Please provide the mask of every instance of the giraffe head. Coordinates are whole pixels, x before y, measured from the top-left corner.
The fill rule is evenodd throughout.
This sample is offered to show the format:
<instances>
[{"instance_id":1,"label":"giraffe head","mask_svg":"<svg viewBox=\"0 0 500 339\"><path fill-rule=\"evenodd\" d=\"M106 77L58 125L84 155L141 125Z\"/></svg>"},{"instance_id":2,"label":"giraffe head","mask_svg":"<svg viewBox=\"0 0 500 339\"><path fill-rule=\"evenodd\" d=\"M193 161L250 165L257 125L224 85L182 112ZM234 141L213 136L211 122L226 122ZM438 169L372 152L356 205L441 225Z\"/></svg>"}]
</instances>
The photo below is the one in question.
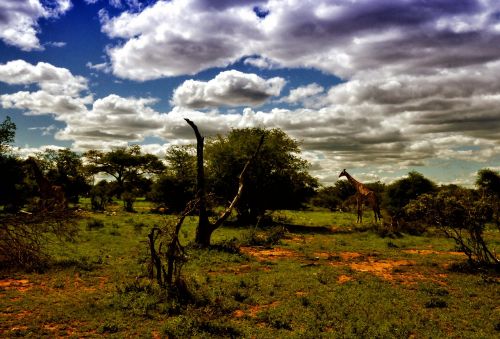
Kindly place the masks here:
<instances>
[{"instance_id":1,"label":"giraffe head","mask_svg":"<svg viewBox=\"0 0 500 339\"><path fill-rule=\"evenodd\" d=\"M347 178L347 174L346 169L343 169L341 173L339 174L339 178L343 176L346 176Z\"/></svg>"}]
</instances>

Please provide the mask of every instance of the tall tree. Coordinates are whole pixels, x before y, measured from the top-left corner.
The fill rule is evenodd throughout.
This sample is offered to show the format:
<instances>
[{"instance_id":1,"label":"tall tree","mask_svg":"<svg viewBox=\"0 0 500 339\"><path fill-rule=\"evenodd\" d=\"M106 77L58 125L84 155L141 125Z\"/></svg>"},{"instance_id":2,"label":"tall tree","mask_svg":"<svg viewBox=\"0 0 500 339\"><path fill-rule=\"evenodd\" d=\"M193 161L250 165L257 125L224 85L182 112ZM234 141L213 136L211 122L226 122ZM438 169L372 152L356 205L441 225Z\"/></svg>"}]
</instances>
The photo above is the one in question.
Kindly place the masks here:
<instances>
[{"instance_id":1,"label":"tall tree","mask_svg":"<svg viewBox=\"0 0 500 339\"><path fill-rule=\"evenodd\" d=\"M198 228L197 226L195 241L199 246L206 247L210 245L211 236L214 231L222 225L229 216L241 198L243 193L247 186L246 182L247 180L246 176L250 166L253 163L263 144L265 135L261 135L253 154L246 161L238 177L238 187L237 191L227 207L219 217L213 223L209 220L207 208L207 200L205 174L204 157L204 139L195 123L188 119L184 119L191 126L195 134L197 142L196 152L197 185L196 202L199 212Z\"/></svg>"},{"instance_id":2,"label":"tall tree","mask_svg":"<svg viewBox=\"0 0 500 339\"><path fill-rule=\"evenodd\" d=\"M481 193L483 198L487 200L491 205L493 210L493 214L492 216L498 228L500 228L500 176L499 172L489 169L482 169L477 173L476 185Z\"/></svg>"},{"instance_id":3,"label":"tall tree","mask_svg":"<svg viewBox=\"0 0 500 339\"><path fill-rule=\"evenodd\" d=\"M77 203L80 195L87 193L90 189L88 174L86 172L80 155L68 149L61 149L57 150L47 149L43 152L39 153L36 156L39 161L40 166L44 169L48 179L55 185L60 185L63 189L67 198L70 202Z\"/></svg>"},{"instance_id":4,"label":"tall tree","mask_svg":"<svg viewBox=\"0 0 500 339\"><path fill-rule=\"evenodd\" d=\"M0 205L4 206L4 211L14 212L20 209L25 202L29 194L29 190L24 183L24 178L25 174L21 169L23 168L22 163L18 158L9 152L10 145L14 140L16 130L16 126L8 116L0 125Z\"/></svg>"},{"instance_id":5,"label":"tall tree","mask_svg":"<svg viewBox=\"0 0 500 339\"><path fill-rule=\"evenodd\" d=\"M310 176L307 170L309 166L308 162L300 158L300 150L299 143L291 138L280 129L265 130L261 128L248 128L244 129L234 129L226 136L218 136L207 143L207 166L210 177L210 183L215 194L225 201L234 195L238 180L238 175L253 152L259 142L259 138L264 135L266 140L259 153L259 160L254 163L247 173L247 187L243 193L240 201L236 208L239 220L246 223L253 223L268 210L300 208L302 203L306 202L313 194L318 184L316 179Z\"/></svg>"},{"instance_id":6,"label":"tall tree","mask_svg":"<svg viewBox=\"0 0 500 339\"><path fill-rule=\"evenodd\" d=\"M404 212L403 208L412 200L423 194L435 192L437 190L437 186L433 182L426 178L421 174L415 171L413 171L408 173L407 177L398 180L389 185L385 193L385 207L393 219L398 219L402 217Z\"/></svg>"},{"instance_id":7,"label":"tall tree","mask_svg":"<svg viewBox=\"0 0 500 339\"><path fill-rule=\"evenodd\" d=\"M155 202L166 207L171 211L176 212L182 212L189 201L193 200L195 196L196 176L196 156L192 146L173 146L167 150L166 155L167 166L163 173L159 176L157 180L153 185L151 195L151 199Z\"/></svg>"},{"instance_id":8,"label":"tall tree","mask_svg":"<svg viewBox=\"0 0 500 339\"><path fill-rule=\"evenodd\" d=\"M0 154L4 153L8 150L9 144L13 142L14 140L16 128L15 122L14 124L11 119L8 115L5 120L0 124Z\"/></svg>"},{"instance_id":9,"label":"tall tree","mask_svg":"<svg viewBox=\"0 0 500 339\"><path fill-rule=\"evenodd\" d=\"M139 145L133 145L126 148L118 148L108 152L104 152L97 150L92 150L88 151L83 155L86 159L88 164L86 169L92 174L104 173L113 177L116 181L118 187L116 194L119 198L126 191L127 187L134 187L138 179L145 174L157 174L164 170L164 165L157 156L150 154L142 154L141 150Z\"/></svg>"}]
</instances>

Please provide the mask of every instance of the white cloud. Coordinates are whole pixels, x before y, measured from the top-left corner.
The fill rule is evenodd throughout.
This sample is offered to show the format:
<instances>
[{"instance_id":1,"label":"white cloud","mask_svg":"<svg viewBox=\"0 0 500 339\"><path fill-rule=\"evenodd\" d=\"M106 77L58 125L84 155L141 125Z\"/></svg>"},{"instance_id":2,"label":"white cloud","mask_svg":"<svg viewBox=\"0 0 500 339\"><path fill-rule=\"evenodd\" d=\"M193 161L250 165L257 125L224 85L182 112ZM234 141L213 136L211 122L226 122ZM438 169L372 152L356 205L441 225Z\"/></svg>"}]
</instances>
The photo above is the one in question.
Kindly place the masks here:
<instances>
[{"instance_id":1,"label":"white cloud","mask_svg":"<svg viewBox=\"0 0 500 339\"><path fill-rule=\"evenodd\" d=\"M56 0L49 3L38 0L2 0L0 3L0 39L9 45L15 46L25 51L38 50L44 49L37 38L37 34L39 30L38 21L40 19L56 18L68 11L71 7L71 0Z\"/></svg>"},{"instance_id":2,"label":"white cloud","mask_svg":"<svg viewBox=\"0 0 500 339\"><path fill-rule=\"evenodd\" d=\"M79 93L88 89L88 82L84 77L72 75L70 71L64 68L60 68L44 62L40 62L35 65L30 64L23 60L14 60L0 65L0 81L13 85L27 85L36 84L45 92L56 95L69 95L74 97L79 95Z\"/></svg>"},{"instance_id":3,"label":"white cloud","mask_svg":"<svg viewBox=\"0 0 500 339\"><path fill-rule=\"evenodd\" d=\"M266 58L258 57L249 57L244 60L244 64L249 65L251 65L258 68L265 69L269 69L278 68L279 66L274 62L273 61Z\"/></svg>"},{"instance_id":4,"label":"white cloud","mask_svg":"<svg viewBox=\"0 0 500 339\"><path fill-rule=\"evenodd\" d=\"M234 70L220 72L215 78L207 82L192 80L187 80L174 91L172 102L174 105L192 108L202 108L226 106L257 106L262 104L272 96L278 96L286 82L283 78L275 77L267 80L262 78L255 74L250 74L244 73Z\"/></svg>"},{"instance_id":5,"label":"white cloud","mask_svg":"<svg viewBox=\"0 0 500 339\"><path fill-rule=\"evenodd\" d=\"M316 83L312 83L305 86L302 86L291 90L288 96L282 98L277 102L284 102L292 104L296 104L301 103L306 107L312 107L318 104L322 106L322 99L318 95L324 92L324 88Z\"/></svg>"}]
</instances>

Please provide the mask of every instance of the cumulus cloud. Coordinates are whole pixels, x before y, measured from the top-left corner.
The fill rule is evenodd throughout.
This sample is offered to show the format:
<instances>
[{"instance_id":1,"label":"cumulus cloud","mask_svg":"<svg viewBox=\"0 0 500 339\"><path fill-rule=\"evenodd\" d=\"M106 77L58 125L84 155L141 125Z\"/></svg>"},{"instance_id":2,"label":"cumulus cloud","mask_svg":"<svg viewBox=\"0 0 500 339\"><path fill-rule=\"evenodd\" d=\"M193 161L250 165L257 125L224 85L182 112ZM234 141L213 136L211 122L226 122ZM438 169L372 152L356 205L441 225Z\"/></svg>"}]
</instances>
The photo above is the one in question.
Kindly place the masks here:
<instances>
[{"instance_id":1,"label":"cumulus cloud","mask_svg":"<svg viewBox=\"0 0 500 339\"><path fill-rule=\"evenodd\" d=\"M202 108L226 106L257 106L262 104L268 99L273 96L278 96L286 82L282 77L276 77L266 80L255 74L250 74L244 73L234 70L220 72L215 78L207 82L192 80L187 80L174 91L172 102L174 105L192 108Z\"/></svg>"},{"instance_id":2,"label":"cumulus cloud","mask_svg":"<svg viewBox=\"0 0 500 339\"><path fill-rule=\"evenodd\" d=\"M244 64L246 65L250 65L258 68L265 69L269 69L278 68L279 66L274 62L273 61L266 58L260 57L249 57L244 60Z\"/></svg>"},{"instance_id":3,"label":"cumulus cloud","mask_svg":"<svg viewBox=\"0 0 500 339\"><path fill-rule=\"evenodd\" d=\"M61 94L73 96L78 96L83 91L88 89L88 82L83 76L75 76L67 69L57 67L47 63L41 62L33 65L23 60L14 60L0 65L0 81L13 85L27 85L36 84L45 92L56 95Z\"/></svg>"},{"instance_id":4,"label":"cumulus cloud","mask_svg":"<svg viewBox=\"0 0 500 339\"><path fill-rule=\"evenodd\" d=\"M236 1L215 6L204 0L174 1L160 1L138 13L126 12L114 18L104 17L102 31L112 38L126 39L125 43L114 46L109 52L115 74L121 77L140 80L185 74L194 74L207 68L228 66L246 56L255 56L247 59L246 63L267 68L269 59L283 67L312 67L343 77L351 77L361 72L380 67L392 74L400 72L419 74L433 72L442 68L453 68L496 60L500 52L499 31L494 29L498 24L499 3L492 0L466 0L459 3L447 1L434 1L424 2L415 0L401 1L383 0L379 1L363 0L358 1L296 0L281 1L276 0L260 1L260 7L268 14L260 17L253 1Z\"/></svg>"},{"instance_id":5,"label":"cumulus cloud","mask_svg":"<svg viewBox=\"0 0 500 339\"><path fill-rule=\"evenodd\" d=\"M291 104L297 104L301 103L305 107L319 107L323 106L323 99L319 95L324 92L324 88L316 83L312 83L305 86L298 87L291 90L288 96L282 98L277 102L283 102Z\"/></svg>"},{"instance_id":6,"label":"cumulus cloud","mask_svg":"<svg viewBox=\"0 0 500 339\"><path fill-rule=\"evenodd\" d=\"M15 46L25 51L38 50L44 49L37 37L39 29L38 20L43 19L56 18L68 11L71 7L71 0L57 0L49 2L43 2L39 0L3 0L0 4L0 39L9 45Z\"/></svg>"}]
</instances>

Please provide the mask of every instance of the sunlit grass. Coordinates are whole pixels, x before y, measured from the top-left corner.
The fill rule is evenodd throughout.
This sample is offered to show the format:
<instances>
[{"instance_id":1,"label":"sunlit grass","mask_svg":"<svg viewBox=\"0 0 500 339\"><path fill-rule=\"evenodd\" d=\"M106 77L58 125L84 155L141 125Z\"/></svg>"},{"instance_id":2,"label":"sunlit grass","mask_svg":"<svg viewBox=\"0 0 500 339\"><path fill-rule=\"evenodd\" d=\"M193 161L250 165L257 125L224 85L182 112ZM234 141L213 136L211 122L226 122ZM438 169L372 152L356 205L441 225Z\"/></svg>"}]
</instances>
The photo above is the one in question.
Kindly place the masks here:
<instances>
[{"instance_id":1,"label":"sunlit grass","mask_svg":"<svg viewBox=\"0 0 500 339\"><path fill-rule=\"evenodd\" d=\"M11 337L16 335L37 337L72 336L150 337L154 335L165 335L181 337L343 337L496 337L500 326L498 280L476 274L455 272L447 268L454 263L464 262L465 257L450 252L456 248L453 242L432 232L425 236L381 237L367 226L371 216L367 213L365 226L356 225L354 214L323 211L278 211L276 219L287 225L301 225L300 232L285 232L284 237L272 246L252 247L256 254L282 250L283 256L255 256L246 248L240 253L223 250L226 245L243 243L248 236L249 228L229 226L214 231L212 242L221 246L205 249L192 247L197 217L188 217L180 233L181 243L186 246L189 259L183 270L185 279L198 301L186 307L166 300L162 291L146 279L148 256L146 239L151 227L163 224L166 219L175 217L149 213L149 203L141 201L136 203L136 213L125 213L119 201L109 209L115 213L97 213L85 212L86 218L79 221L79 234L73 242L50 244L55 264L42 273L2 273L3 280L16 279L18 285L0 287L0 336ZM499 233L493 227L486 235L493 249L499 251Z\"/></svg>"}]
</instances>

